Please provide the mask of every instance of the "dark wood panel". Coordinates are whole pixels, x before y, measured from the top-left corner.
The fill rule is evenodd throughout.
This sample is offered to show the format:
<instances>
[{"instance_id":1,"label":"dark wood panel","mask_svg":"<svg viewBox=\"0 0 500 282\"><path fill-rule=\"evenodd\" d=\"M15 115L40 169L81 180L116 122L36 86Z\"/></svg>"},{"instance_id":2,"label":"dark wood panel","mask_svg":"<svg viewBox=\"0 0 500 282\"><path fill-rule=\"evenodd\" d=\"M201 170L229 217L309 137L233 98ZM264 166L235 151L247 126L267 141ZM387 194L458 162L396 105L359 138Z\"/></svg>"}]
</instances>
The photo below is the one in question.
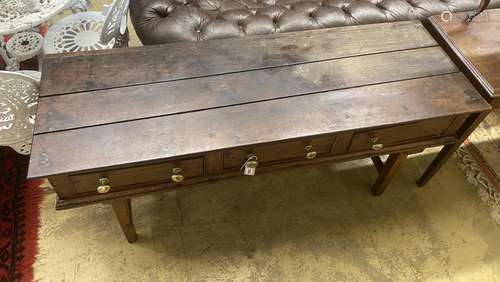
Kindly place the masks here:
<instances>
[{"instance_id":1,"label":"dark wood panel","mask_svg":"<svg viewBox=\"0 0 500 282\"><path fill-rule=\"evenodd\" d=\"M171 158L217 150L290 139L393 124L487 110L490 106L477 93L461 73L347 89L296 97L175 115L45 134L35 135L31 158L29 177L36 177L144 162L158 159Z\"/></svg>"},{"instance_id":2,"label":"dark wood panel","mask_svg":"<svg viewBox=\"0 0 500 282\"><path fill-rule=\"evenodd\" d=\"M232 105L310 93L422 77L459 71L440 47L431 47L418 49L347 58L293 66L223 75L219 76L178 81L72 94L41 98L38 107L36 128L35 133L40 133L158 116Z\"/></svg>"},{"instance_id":3,"label":"dark wood panel","mask_svg":"<svg viewBox=\"0 0 500 282\"><path fill-rule=\"evenodd\" d=\"M445 22L438 16L432 17L429 26L445 49L449 52L451 57L456 57L460 64L465 67L464 73L469 74L471 78L477 81L479 87L484 89L483 96L497 108L500 103L500 76L498 75L500 71L500 41L496 35L500 27L500 9L491 9L485 11L478 16L470 23L465 22L466 13L457 13L449 20Z\"/></svg>"},{"instance_id":4,"label":"dark wood panel","mask_svg":"<svg viewBox=\"0 0 500 282\"><path fill-rule=\"evenodd\" d=\"M279 161L289 161L295 159L305 159L308 152L313 151L317 153L317 157L329 153L335 140L335 137L331 136L319 137L310 139L306 138L298 140L262 145L248 147L229 150L225 151L223 155L224 168L240 168L246 160L249 154L253 154L258 158L259 166L260 166ZM306 150L306 146L311 145L311 150Z\"/></svg>"},{"instance_id":5,"label":"dark wood panel","mask_svg":"<svg viewBox=\"0 0 500 282\"><path fill-rule=\"evenodd\" d=\"M161 192L166 190L185 189L194 184L209 181L222 179L242 175L241 171L231 170L216 174L210 175L204 177L188 179L179 184L169 183L163 183L151 186L133 187L128 187L128 189L121 190L99 195L82 195L76 198L59 198L56 204L56 209L65 209L109 200L119 198L135 196L156 192ZM374 156L374 151L364 151L320 158L312 160L304 160L274 164L270 166L265 166L258 168L257 174L270 172L281 169L291 168L304 165L316 165L328 162L340 162L370 157ZM456 139L452 137L444 137L437 139L427 140L415 143L398 145L393 147L384 148L380 153L383 154L403 152L411 152L416 153L421 151L425 148L440 146L444 144L450 144L456 142Z\"/></svg>"},{"instance_id":6,"label":"dark wood panel","mask_svg":"<svg viewBox=\"0 0 500 282\"><path fill-rule=\"evenodd\" d=\"M351 56L424 47L437 45L419 22L402 22L378 24L372 27L362 25L356 26L268 35L225 39L196 43L186 42L135 48L127 48L80 53L70 53L44 56L42 71L41 96L137 84L141 84L217 74L300 63Z\"/></svg>"},{"instance_id":7,"label":"dark wood panel","mask_svg":"<svg viewBox=\"0 0 500 282\"><path fill-rule=\"evenodd\" d=\"M471 115L465 114L463 115L457 116L452 122L448 128L442 133L445 135L454 135L456 136L459 132L459 130L464 124L469 117Z\"/></svg>"},{"instance_id":8,"label":"dark wood panel","mask_svg":"<svg viewBox=\"0 0 500 282\"><path fill-rule=\"evenodd\" d=\"M50 179L50 183L53 188L56 192L58 196L58 197L65 198L69 198L77 194L76 188L73 185L68 175L57 175L59 176L51 177Z\"/></svg>"},{"instance_id":9,"label":"dark wood panel","mask_svg":"<svg viewBox=\"0 0 500 282\"><path fill-rule=\"evenodd\" d=\"M223 171L223 152L221 151L214 151L206 154L205 155L205 169L204 174L214 174L219 173Z\"/></svg>"},{"instance_id":10,"label":"dark wood panel","mask_svg":"<svg viewBox=\"0 0 500 282\"><path fill-rule=\"evenodd\" d=\"M186 179L190 178L203 176L204 167L203 166L204 163L203 158L195 158L197 159L185 160L177 160L173 162L169 162L129 168L93 173L73 175L69 177L73 184L77 193L86 193L88 192L95 193L99 178L104 177L108 178L111 191L122 190L124 186L141 185L145 185L155 183L159 183L172 182L171 177L173 173L172 170L175 167L183 169L181 173Z\"/></svg>"},{"instance_id":11,"label":"dark wood panel","mask_svg":"<svg viewBox=\"0 0 500 282\"><path fill-rule=\"evenodd\" d=\"M440 137L443 133L452 123L455 119L455 116L436 119L428 120L384 128L371 129L354 134L351 144L349 148L349 152L372 150L373 145L391 146L402 143L416 142L420 140ZM451 136L454 133L450 133Z\"/></svg>"}]
</instances>

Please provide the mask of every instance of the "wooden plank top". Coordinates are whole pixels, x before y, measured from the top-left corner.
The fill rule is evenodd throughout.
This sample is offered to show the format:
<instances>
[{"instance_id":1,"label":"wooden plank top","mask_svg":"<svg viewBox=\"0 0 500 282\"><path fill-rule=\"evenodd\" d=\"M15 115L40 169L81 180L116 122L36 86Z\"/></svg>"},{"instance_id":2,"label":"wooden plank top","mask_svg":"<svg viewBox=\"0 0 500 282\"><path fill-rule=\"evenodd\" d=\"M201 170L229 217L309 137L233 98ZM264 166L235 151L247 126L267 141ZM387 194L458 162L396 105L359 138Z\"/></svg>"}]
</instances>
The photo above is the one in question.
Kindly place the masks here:
<instances>
[{"instance_id":1,"label":"wooden plank top","mask_svg":"<svg viewBox=\"0 0 500 282\"><path fill-rule=\"evenodd\" d=\"M388 82L440 74L456 72L456 68L444 54L440 47L430 47L423 49L413 49L396 52L383 53L281 67L266 71L256 70L206 77L159 83L84 92L47 97L39 104L37 114L38 119L35 133L43 133L119 122L202 110L206 109L287 97L291 96L359 86L363 85ZM401 63L407 67L400 69Z\"/></svg>"},{"instance_id":2,"label":"wooden plank top","mask_svg":"<svg viewBox=\"0 0 500 282\"><path fill-rule=\"evenodd\" d=\"M453 49L457 53L480 82L487 92L487 99L492 103L494 107L500 107L500 39L497 34L500 29L500 9L485 10L470 23L465 22L466 13L459 13L453 14L451 18L445 17L435 16L431 18L431 25L447 40L444 44L450 44Z\"/></svg>"},{"instance_id":3,"label":"wooden plank top","mask_svg":"<svg viewBox=\"0 0 500 282\"><path fill-rule=\"evenodd\" d=\"M184 43L86 53L47 56L43 64L42 87L29 171L30 178L138 164L242 146L407 122L488 110L488 105L427 32L418 21L338 28L246 38L234 38L195 44Z\"/></svg>"},{"instance_id":4,"label":"wooden plank top","mask_svg":"<svg viewBox=\"0 0 500 282\"><path fill-rule=\"evenodd\" d=\"M87 52L83 56L77 53L68 53L63 56L57 54L44 56L40 96L47 96L75 92L151 83L227 73L311 62L337 58L431 46L437 45L419 22L399 22L391 25L377 24L372 27L360 25L347 28L330 29L327 33L323 30L303 31L270 35L246 37L216 40L196 43L190 42L182 42L165 45L154 45L137 48L125 48ZM71 83L60 83L63 81L71 81Z\"/></svg>"}]
</instances>

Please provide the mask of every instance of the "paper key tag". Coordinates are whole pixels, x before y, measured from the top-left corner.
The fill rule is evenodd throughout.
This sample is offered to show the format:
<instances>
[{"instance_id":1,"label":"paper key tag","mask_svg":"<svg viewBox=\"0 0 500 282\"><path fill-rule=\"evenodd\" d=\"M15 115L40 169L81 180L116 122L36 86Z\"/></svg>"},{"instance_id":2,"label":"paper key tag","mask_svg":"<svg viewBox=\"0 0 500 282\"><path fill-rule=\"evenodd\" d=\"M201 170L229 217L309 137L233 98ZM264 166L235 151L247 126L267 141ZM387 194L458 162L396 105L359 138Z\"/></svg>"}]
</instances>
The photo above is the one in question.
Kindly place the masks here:
<instances>
[{"instance_id":1,"label":"paper key tag","mask_svg":"<svg viewBox=\"0 0 500 282\"><path fill-rule=\"evenodd\" d=\"M256 168L247 166L248 165L245 165L244 170L244 175L252 176L256 174L255 173Z\"/></svg>"},{"instance_id":2,"label":"paper key tag","mask_svg":"<svg viewBox=\"0 0 500 282\"><path fill-rule=\"evenodd\" d=\"M257 156L256 156L252 154L248 156L247 155L247 159L244 163L240 169L243 170L244 175L247 176L251 176L255 175L255 171L257 166L258 166Z\"/></svg>"}]
</instances>

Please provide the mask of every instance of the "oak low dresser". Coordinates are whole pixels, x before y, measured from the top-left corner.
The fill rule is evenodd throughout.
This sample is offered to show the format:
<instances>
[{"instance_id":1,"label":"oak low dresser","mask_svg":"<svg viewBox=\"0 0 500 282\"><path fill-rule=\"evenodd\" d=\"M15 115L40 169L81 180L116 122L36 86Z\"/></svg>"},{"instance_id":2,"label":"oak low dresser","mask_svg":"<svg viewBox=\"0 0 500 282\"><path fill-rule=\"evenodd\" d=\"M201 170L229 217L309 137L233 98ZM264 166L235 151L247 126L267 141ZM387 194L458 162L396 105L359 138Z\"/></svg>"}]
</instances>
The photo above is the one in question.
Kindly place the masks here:
<instances>
[{"instance_id":1,"label":"oak low dresser","mask_svg":"<svg viewBox=\"0 0 500 282\"><path fill-rule=\"evenodd\" d=\"M201 43L178 43L92 52L45 56L43 63L41 89L29 173L30 178L48 177L58 196L56 209L64 209L102 202L110 202L129 243L137 239L131 215L131 198L137 196L232 176L248 177L271 170L330 161L343 161L371 157L379 174L371 189L373 195L381 195L407 155L435 146L445 146L418 181L419 186L424 186L491 109L489 105L421 24L421 22L406 22L366 25L248 37L214 40ZM380 155L389 155L384 164Z\"/></svg>"}]
</instances>

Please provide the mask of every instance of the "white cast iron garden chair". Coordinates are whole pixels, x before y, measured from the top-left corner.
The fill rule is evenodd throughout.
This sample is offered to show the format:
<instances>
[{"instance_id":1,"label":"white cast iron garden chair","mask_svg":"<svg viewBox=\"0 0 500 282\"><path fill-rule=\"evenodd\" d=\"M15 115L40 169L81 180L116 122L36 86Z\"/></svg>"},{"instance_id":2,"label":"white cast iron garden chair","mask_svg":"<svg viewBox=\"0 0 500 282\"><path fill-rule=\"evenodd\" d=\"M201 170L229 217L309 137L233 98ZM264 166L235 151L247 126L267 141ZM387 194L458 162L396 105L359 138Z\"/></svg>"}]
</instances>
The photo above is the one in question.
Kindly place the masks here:
<instances>
[{"instance_id":1,"label":"white cast iron garden chair","mask_svg":"<svg viewBox=\"0 0 500 282\"><path fill-rule=\"evenodd\" d=\"M19 69L19 63L37 56L42 50L43 38L36 30L40 24L47 21L64 9L70 8L74 13L88 10L90 3L88 0L53 0L49 1L45 0L0 0L0 35L9 34L13 36L7 42L3 42L3 37L0 41L0 55L6 65L6 70L14 71Z\"/></svg>"},{"instance_id":2,"label":"white cast iron garden chair","mask_svg":"<svg viewBox=\"0 0 500 282\"><path fill-rule=\"evenodd\" d=\"M9 39L5 45L5 51L2 47L0 50L2 58L6 64L6 70L11 71L19 70L19 63L30 59L38 55L42 50L43 41L43 37L39 33L32 31L26 31L24 32L16 33Z\"/></svg>"},{"instance_id":3,"label":"white cast iron garden chair","mask_svg":"<svg viewBox=\"0 0 500 282\"><path fill-rule=\"evenodd\" d=\"M5 71L0 71L0 146L8 146L15 150L18 154L29 155L31 151L32 136L35 119L36 108L39 92L40 72L32 71L13 72Z\"/></svg>"},{"instance_id":4,"label":"white cast iron garden chair","mask_svg":"<svg viewBox=\"0 0 500 282\"><path fill-rule=\"evenodd\" d=\"M44 46L44 54L68 52L85 51L106 49L110 49L115 46L121 35L125 35L127 27L127 15L129 0L114 0L110 7L105 7L102 12L86 12L74 14L64 18L52 26L45 37Z\"/></svg>"}]
</instances>

